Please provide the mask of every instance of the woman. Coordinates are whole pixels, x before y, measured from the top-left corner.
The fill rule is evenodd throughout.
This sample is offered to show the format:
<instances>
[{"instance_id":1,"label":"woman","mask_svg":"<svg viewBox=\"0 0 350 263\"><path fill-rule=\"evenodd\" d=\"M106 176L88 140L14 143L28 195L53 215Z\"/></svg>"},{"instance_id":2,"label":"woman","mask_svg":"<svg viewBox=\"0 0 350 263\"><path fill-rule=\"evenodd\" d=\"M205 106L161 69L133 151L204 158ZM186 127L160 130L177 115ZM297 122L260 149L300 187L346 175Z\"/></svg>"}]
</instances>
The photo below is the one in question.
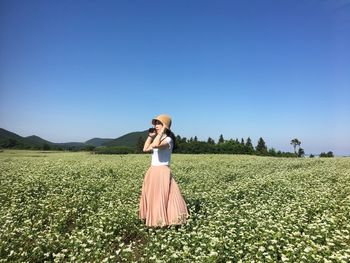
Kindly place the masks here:
<instances>
[{"instance_id":1,"label":"woman","mask_svg":"<svg viewBox=\"0 0 350 263\"><path fill-rule=\"evenodd\" d=\"M170 166L171 153L175 142L174 134L170 131L171 121L170 116L162 114L153 119L154 131L150 132L144 146L143 152L153 152L151 165L145 175L140 199L139 214L139 219L145 219L146 226L156 226L179 225L185 223L189 215L185 201L181 194L180 190L171 173Z\"/></svg>"}]
</instances>

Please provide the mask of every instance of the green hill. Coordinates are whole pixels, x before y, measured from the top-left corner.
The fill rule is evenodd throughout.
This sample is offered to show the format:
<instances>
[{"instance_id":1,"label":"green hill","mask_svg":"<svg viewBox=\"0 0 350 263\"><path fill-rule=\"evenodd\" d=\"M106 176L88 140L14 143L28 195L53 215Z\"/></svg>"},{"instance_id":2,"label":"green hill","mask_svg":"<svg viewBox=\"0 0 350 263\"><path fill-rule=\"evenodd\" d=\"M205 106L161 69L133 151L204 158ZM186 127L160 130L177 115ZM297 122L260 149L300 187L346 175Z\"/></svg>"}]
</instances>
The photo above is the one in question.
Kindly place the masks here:
<instances>
[{"instance_id":1,"label":"green hill","mask_svg":"<svg viewBox=\"0 0 350 263\"><path fill-rule=\"evenodd\" d=\"M0 128L0 147L8 148L29 149L39 149L43 147L45 145L49 145L51 149L60 148L80 148L85 146L85 143L78 142L56 143L51 142L43 139L40 137L35 135L24 137L21 136L12 132L6 130L2 128Z\"/></svg>"},{"instance_id":2,"label":"green hill","mask_svg":"<svg viewBox=\"0 0 350 263\"><path fill-rule=\"evenodd\" d=\"M121 146L132 147L136 147L138 141L141 136L145 141L148 135L148 130L144 130L146 131L138 132L132 132L115 139L109 142L102 144L102 146Z\"/></svg>"},{"instance_id":3,"label":"green hill","mask_svg":"<svg viewBox=\"0 0 350 263\"><path fill-rule=\"evenodd\" d=\"M19 135L1 128L0 129L0 147L7 147L11 148L13 147L22 148L26 148L39 147L46 143L49 144L54 144L52 143L34 135L26 137L19 136Z\"/></svg>"},{"instance_id":4,"label":"green hill","mask_svg":"<svg viewBox=\"0 0 350 263\"><path fill-rule=\"evenodd\" d=\"M35 135L24 137L4 129L0 127L0 147L7 148L32 149L41 148L45 145L50 145L51 149L60 148L66 149L69 148L79 149L84 147L88 145L92 145L96 147L101 146L121 146L134 148L137 144L140 136L145 140L147 138L148 132L147 130L140 132L132 132L122 136L115 139L103 138L94 138L89 140L85 142L76 142L58 143L54 143L43 139Z\"/></svg>"},{"instance_id":5,"label":"green hill","mask_svg":"<svg viewBox=\"0 0 350 263\"><path fill-rule=\"evenodd\" d=\"M94 138L92 139L91 139L85 142L86 145L92 145L96 147L100 146L104 144L114 140L115 139L101 138Z\"/></svg>"},{"instance_id":6,"label":"green hill","mask_svg":"<svg viewBox=\"0 0 350 263\"><path fill-rule=\"evenodd\" d=\"M43 139L35 135L31 135L33 136L23 137L23 138L27 143L37 145L41 145L46 143L49 144L55 144L51 142Z\"/></svg>"},{"instance_id":7,"label":"green hill","mask_svg":"<svg viewBox=\"0 0 350 263\"><path fill-rule=\"evenodd\" d=\"M6 140L9 139L14 139L19 140L19 141L23 139L24 138L16 134L6 130L2 128L0 128L0 143L1 143Z\"/></svg>"}]
</instances>

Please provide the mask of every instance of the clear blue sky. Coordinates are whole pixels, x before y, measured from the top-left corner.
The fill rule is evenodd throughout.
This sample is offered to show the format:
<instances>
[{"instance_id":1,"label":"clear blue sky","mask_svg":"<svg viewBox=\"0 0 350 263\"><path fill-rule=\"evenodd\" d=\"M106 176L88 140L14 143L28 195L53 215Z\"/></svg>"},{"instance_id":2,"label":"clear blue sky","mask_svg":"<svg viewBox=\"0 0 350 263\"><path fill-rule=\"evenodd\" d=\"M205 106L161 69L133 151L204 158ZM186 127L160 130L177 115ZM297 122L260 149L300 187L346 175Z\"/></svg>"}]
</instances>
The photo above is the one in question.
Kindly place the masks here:
<instances>
[{"instance_id":1,"label":"clear blue sky","mask_svg":"<svg viewBox=\"0 0 350 263\"><path fill-rule=\"evenodd\" d=\"M201 140L206 140L210 135L216 142L221 133L225 139L251 137L255 146L259 137L263 137L269 147L292 152L291 139L298 138L307 154L330 150L339 155L350 155L350 1L169 1L32 1L1 0L0 6L0 127L24 136L36 135L53 142L85 141L94 137L107 138L116 138L129 132L146 130L150 125L150 120L161 112L173 116L173 132L188 138L195 135Z\"/></svg>"}]
</instances>

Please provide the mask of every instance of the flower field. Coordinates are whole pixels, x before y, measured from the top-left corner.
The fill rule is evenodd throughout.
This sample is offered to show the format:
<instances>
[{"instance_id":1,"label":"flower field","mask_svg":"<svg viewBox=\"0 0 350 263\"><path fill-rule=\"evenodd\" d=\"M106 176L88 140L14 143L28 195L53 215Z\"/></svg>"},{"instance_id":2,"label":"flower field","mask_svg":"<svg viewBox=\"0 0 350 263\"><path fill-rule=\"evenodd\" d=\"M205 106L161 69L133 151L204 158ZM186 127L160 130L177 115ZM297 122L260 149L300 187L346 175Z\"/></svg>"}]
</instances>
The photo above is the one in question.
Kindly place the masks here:
<instances>
[{"instance_id":1,"label":"flower field","mask_svg":"<svg viewBox=\"0 0 350 263\"><path fill-rule=\"evenodd\" d=\"M25 262L187 262L350 262L350 158L281 158L235 155L173 155L171 169L188 206L190 217L187 223L181 227L159 228L147 228L138 218L139 199L144 175L150 163L150 155L96 155L85 153L22 151L5 151L0 153L0 226L0 262L16 261Z\"/></svg>"}]
</instances>

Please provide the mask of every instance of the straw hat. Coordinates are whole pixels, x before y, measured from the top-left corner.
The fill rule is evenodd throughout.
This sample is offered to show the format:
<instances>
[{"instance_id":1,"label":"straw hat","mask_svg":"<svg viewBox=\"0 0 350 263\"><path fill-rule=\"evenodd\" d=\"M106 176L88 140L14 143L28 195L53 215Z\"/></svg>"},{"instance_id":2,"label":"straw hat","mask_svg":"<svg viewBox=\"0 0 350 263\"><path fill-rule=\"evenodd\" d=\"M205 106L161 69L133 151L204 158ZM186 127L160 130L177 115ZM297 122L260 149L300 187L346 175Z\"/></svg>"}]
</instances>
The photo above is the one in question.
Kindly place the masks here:
<instances>
[{"instance_id":1,"label":"straw hat","mask_svg":"<svg viewBox=\"0 0 350 263\"><path fill-rule=\"evenodd\" d=\"M170 116L165 114L160 114L162 115L158 115L156 118L152 119L152 123L154 126L154 122L157 120L161 122L166 128L170 130L171 125L172 121Z\"/></svg>"}]
</instances>

